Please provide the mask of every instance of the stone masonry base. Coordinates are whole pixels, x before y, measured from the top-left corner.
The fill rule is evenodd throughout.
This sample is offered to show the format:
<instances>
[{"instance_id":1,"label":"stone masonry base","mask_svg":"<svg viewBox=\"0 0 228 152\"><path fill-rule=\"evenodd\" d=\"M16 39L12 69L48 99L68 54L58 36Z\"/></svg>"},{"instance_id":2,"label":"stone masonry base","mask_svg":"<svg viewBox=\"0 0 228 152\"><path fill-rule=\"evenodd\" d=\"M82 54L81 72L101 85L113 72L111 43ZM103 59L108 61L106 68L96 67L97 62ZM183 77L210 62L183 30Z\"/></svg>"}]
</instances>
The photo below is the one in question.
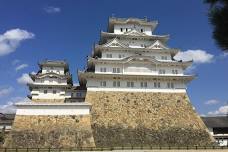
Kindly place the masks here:
<instances>
[{"instance_id":1,"label":"stone masonry base","mask_svg":"<svg viewBox=\"0 0 228 152\"><path fill-rule=\"evenodd\" d=\"M213 143L213 139L207 130L203 122L194 110L186 93L156 93L124 92L96 92L88 91L86 97L86 101L93 104L91 113L92 117L92 127L95 144L98 147L123 146L139 146L154 145L165 146L169 145L174 146L199 145L209 145Z\"/></svg>"},{"instance_id":2,"label":"stone masonry base","mask_svg":"<svg viewBox=\"0 0 228 152\"><path fill-rule=\"evenodd\" d=\"M95 146L91 129L90 116L32 116L28 116L16 115L11 133L9 135L7 139L6 137L5 147L38 148L42 148L46 147L50 148L83 147L93 147Z\"/></svg>"}]
</instances>

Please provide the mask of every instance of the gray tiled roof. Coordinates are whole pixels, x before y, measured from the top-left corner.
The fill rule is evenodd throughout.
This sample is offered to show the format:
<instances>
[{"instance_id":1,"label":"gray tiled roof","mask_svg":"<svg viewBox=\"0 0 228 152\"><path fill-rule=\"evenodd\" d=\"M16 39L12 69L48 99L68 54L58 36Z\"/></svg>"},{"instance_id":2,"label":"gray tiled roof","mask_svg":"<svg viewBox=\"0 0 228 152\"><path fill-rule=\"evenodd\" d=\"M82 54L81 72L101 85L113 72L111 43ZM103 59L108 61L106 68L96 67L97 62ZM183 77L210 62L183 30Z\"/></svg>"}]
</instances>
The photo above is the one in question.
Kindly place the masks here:
<instances>
[{"instance_id":1,"label":"gray tiled roof","mask_svg":"<svg viewBox=\"0 0 228 152\"><path fill-rule=\"evenodd\" d=\"M228 127L228 116L215 116L213 117L201 117L207 127L213 128L216 127Z\"/></svg>"}]
</instances>

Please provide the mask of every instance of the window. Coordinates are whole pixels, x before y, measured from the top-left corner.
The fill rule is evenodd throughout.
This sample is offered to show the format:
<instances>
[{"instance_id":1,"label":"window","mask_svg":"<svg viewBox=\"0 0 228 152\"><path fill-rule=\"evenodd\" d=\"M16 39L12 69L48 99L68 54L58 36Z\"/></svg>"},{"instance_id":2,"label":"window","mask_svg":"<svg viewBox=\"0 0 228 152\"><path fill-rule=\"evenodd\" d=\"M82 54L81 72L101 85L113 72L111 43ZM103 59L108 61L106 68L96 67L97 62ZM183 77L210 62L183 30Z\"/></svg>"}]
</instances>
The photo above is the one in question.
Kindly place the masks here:
<instances>
[{"instance_id":1,"label":"window","mask_svg":"<svg viewBox=\"0 0 228 152\"><path fill-rule=\"evenodd\" d=\"M178 74L178 70L172 70L172 74Z\"/></svg>"},{"instance_id":2,"label":"window","mask_svg":"<svg viewBox=\"0 0 228 152\"><path fill-rule=\"evenodd\" d=\"M154 88L160 88L160 82L154 82Z\"/></svg>"},{"instance_id":3,"label":"window","mask_svg":"<svg viewBox=\"0 0 228 152\"><path fill-rule=\"evenodd\" d=\"M74 93L71 93L71 97L74 97Z\"/></svg>"},{"instance_id":4,"label":"window","mask_svg":"<svg viewBox=\"0 0 228 152\"><path fill-rule=\"evenodd\" d=\"M141 32L143 32L143 29L141 29Z\"/></svg>"},{"instance_id":5,"label":"window","mask_svg":"<svg viewBox=\"0 0 228 152\"><path fill-rule=\"evenodd\" d=\"M47 90L44 90L44 94L47 94Z\"/></svg>"},{"instance_id":6,"label":"window","mask_svg":"<svg viewBox=\"0 0 228 152\"><path fill-rule=\"evenodd\" d=\"M124 58L124 54L119 54L118 57L120 58Z\"/></svg>"},{"instance_id":7,"label":"window","mask_svg":"<svg viewBox=\"0 0 228 152\"><path fill-rule=\"evenodd\" d=\"M41 83L44 83L44 81L45 80L41 79Z\"/></svg>"},{"instance_id":8,"label":"window","mask_svg":"<svg viewBox=\"0 0 228 152\"><path fill-rule=\"evenodd\" d=\"M120 28L121 32L123 32L123 28Z\"/></svg>"},{"instance_id":9,"label":"window","mask_svg":"<svg viewBox=\"0 0 228 152\"><path fill-rule=\"evenodd\" d=\"M57 70L57 73L60 74L60 72L61 71Z\"/></svg>"},{"instance_id":10,"label":"window","mask_svg":"<svg viewBox=\"0 0 228 152\"><path fill-rule=\"evenodd\" d=\"M128 28L126 28L126 33L128 30Z\"/></svg>"},{"instance_id":11,"label":"window","mask_svg":"<svg viewBox=\"0 0 228 152\"><path fill-rule=\"evenodd\" d=\"M100 72L106 72L106 68L105 67L101 67L103 68L100 68Z\"/></svg>"},{"instance_id":12,"label":"window","mask_svg":"<svg viewBox=\"0 0 228 152\"><path fill-rule=\"evenodd\" d=\"M134 82L127 82L127 87L132 87L133 89L134 85Z\"/></svg>"},{"instance_id":13,"label":"window","mask_svg":"<svg viewBox=\"0 0 228 152\"><path fill-rule=\"evenodd\" d=\"M120 68L113 68L113 73L120 73Z\"/></svg>"},{"instance_id":14,"label":"window","mask_svg":"<svg viewBox=\"0 0 228 152\"><path fill-rule=\"evenodd\" d=\"M162 61L163 60L167 60L167 56L161 56Z\"/></svg>"},{"instance_id":15,"label":"window","mask_svg":"<svg viewBox=\"0 0 228 152\"><path fill-rule=\"evenodd\" d=\"M147 88L147 82L141 82L141 88Z\"/></svg>"},{"instance_id":16,"label":"window","mask_svg":"<svg viewBox=\"0 0 228 152\"><path fill-rule=\"evenodd\" d=\"M106 87L106 81L101 81L100 84L100 86Z\"/></svg>"},{"instance_id":17,"label":"window","mask_svg":"<svg viewBox=\"0 0 228 152\"><path fill-rule=\"evenodd\" d=\"M145 47L145 44L141 44L141 47Z\"/></svg>"},{"instance_id":18,"label":"window","mask_svg":"<svg viewBox=\"0 0 228 152\"><path fill-rule=\"evenodd\" d=\"M56 90L53 90L53 94L56 94Z\"/></svg>"},{"instance_id":19,"label":"window","mask_svg":"<svg viewBox=\"0 0 228 152\"><path fill-rule=\"evenodd\" d=\"M51 70L53 70L53 67L50 67Z\"/></svg>"},{"instance_id":20,"label":"window","mask_svg":"<svg viewBox=\"0 0 228 152\"><path fill-rule=\"evenodd\" d=\"M120 87L120 81L113 81L113 87Z\"/></svg>"},{"instance_id":21,"label":"window","mask_svg":"<svg viewBox=\"0 0 228 152\"><path fill-rule=\"evenodd\" d=\"M53 79L50 79L50 83L53 83Z\"/></svg>"},{"instance_id":22,"label":"window","mask_svg":"<svg viewBox=\"0 0 228 152\"><path fill-rule=\"evenodd\" d=\"M173 90L174 86L174 83L172 82L168 82L167 84L167 88L172 88Z\"/></svg>"},{"instance_id":23,"label":"window","mask_svg":"<svg viewBox=\"0 0 228 152\"><path fill-rule=\"evenodd\" d=\"M159 74L165 74L165 70L163 69L159 69Z\"/></svg>"},{"instance_id":24,"label":"window","mask_svg":"<svg viewBox=\"0 0 228 152\"><path fill-rule=\"evenodd\" d=\"M76 95L77 97L81 97L82 96L81 92L77 92Z\"/></svg>"},{"instance_id":25,"label":"window","mask_svg":"<svg viewBox=\"0 0 228 152\"><path fill-rule=\"evenodd\" d=\"M108 58L112 58L112 54L106 54L107 59Z\"/></svg>"}]
</instances>

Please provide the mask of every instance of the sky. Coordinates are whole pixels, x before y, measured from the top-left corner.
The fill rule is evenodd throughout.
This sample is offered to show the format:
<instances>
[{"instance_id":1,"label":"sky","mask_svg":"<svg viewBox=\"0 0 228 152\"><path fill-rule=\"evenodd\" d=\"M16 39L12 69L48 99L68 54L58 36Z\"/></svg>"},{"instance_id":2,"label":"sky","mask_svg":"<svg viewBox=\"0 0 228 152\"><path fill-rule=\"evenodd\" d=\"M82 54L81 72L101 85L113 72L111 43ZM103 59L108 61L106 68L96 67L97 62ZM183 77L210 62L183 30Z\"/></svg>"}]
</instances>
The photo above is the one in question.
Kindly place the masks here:
<instances>
[{"instance_id":1,"label":"sky","mask_svg":"<svg viewBox=\"0 0 228 152\"><path fill-rule=\"evenodd\" d=\"M124 18L132 17L141 18L147 17L150 20L157 20L159 23L154 33L158 34L170 34L170 39L167 44L169 48L180 48L183 52L178 54L177 58L181 58L184 60L193 59L194 63L186 72L198 75L196 79L189 83L187 91L192 103L196 110L200 115L219 115L228 113L228 72L227 68L228 64L228 54L224 54L217 46L212 37L212 27L209 22L207 14L209 6L203 3L203 0L192 0L190 1L176 0L169 1L165 0L133 0L58 0L40 0L38 1L24 0L17 1L13 0L0 0L0 106L0 111L5 112L12 112L12 103L27 101L26 97L29 93L26 83L30 81L28 74L29 73L38 71L37 63L45 59L56 60L61 60L66 59L70 66L70 71L73 75L73 81L77 84L77 69L82 70L86 64L86 56L91 54L93 44L98 42L101 31L107 31L108 18L112 16Z\"/></svg>"}]
</instances>

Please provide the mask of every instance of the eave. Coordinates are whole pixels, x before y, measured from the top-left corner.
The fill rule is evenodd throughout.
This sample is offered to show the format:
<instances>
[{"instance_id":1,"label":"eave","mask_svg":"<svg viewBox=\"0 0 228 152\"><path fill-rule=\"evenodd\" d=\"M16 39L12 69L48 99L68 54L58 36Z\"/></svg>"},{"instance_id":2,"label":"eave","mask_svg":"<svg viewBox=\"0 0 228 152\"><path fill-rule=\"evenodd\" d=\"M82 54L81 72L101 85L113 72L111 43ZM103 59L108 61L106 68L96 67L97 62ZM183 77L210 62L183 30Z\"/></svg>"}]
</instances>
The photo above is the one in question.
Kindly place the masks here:
<instances>
[{"instance_id":1,"label":"eave","mask_svg":"<svg viewBox=\"0 0 228 152\"><path fill-rule=\"evenodd\" d=\"M162 53L171 53L171 55L175 56L179 51L180 53L180 49L173 48L163 49L158 49L142 48L133 48L129 47L125 48L119 47L105 47L101 45L96 45L94 49L94 53L98 52L99 51L107 51L111 50L118 51L127 51L132 52L130 51L146 52Z\"/></svg>"},{"instance_id":2,"label":"eave","mask_svg":"<svg viewBox=\"0 0 228 152\"><path fill-rule=\"evenodd\" d=\"M43 73L35 74L29 74L29 75L33 81L36 79L44 78L47 77L51 77L49 78L55 77L61 79L68 79L66 80L72 79L72 76L70 75L60 75L53 72L48 73L42 74Z\"/></svg>"},{"instance_id":3,"label":"eave","mask_svg":"<svg viewBox=\"0 0 228 152\"><path fill-rule=\"evenodd\" d=\"M43 66L47 66L58 67L64 67L65 70L68 70L69 68L69 66L67 62L63 60L58 61L58 60L53 61L51 60L45 60L38 63L38 64L41 69L42 69Z\"/></svg>"},{"instance_id":4,"label":"eave","mask_svg":"<svg viewBox=\"0 0 228 152\"><path fill-rule=\"evenodd\" d=\"M121 18L111 17L109 18L108 31L111 32L112 32L114 28L115 23L116 24L121 25L128 24L132 24L130 23L144 26L148 26L151 27L152 32L156 27L158 25L158 21L148 21L145 17L144 19L134 18Z\"/></svg>"},{"instance_id":5,"label":"eave","mask_svg":"<svg viewBox=\"0 0 228 152\"><path fill-rule=\"evenodd\" d=\"M91 72L87 72L79 71L78 73L80 81L86 81L88 78L93 79L95 78L100 79L106 79L104 78L111 79L127 79L125 80L134 79L144 79L161 80L179 80L189 82L193 80L193 79L197 77L194 75L180 75L182 76L174 75L147 75L125 74L108 74L102 73L102 74Z\"/></svg>"},{"instance_id":6,"label":"eave","mask_svg":"<svg viewBox=\"0 0 228 152\"><path fill-rule=\"evenodd\" d=\"M129 62L142 62L143 64L147 63L151 63L160 66L158 65L175 66L182 66L184 69L190 66L191 65L193 61L192 60L190 61L181 62L177 61L170 61L172 62L168 61L161 61L154 59L149 56L129 56L131 57L127 57L122 59L115 60L111 59L103 59L99 58L97 59L93 58L89 58L88 61L88 65L97 63L101 63L105 64L109 63L118 64L125 64Z\"/></svg>"},{"instance_id":7,"label":"eave","mask_svg":"<svg viewBox=\"0 0 228 152\"><path fill-rule=\"evenodd\" d=\"M101 31L100 43L101 41L102 45L105 41L105 39L116 38L127 38L125 39L135 38L145 40L159 40L164 43L167 42L168 38L169 40L169 35L150 35L152 36L148 35L142 36L132 35L118 34L105 32Z\"/></svg>"},{"instance_id":8,"label":"eave","mask_svg":"<svg viewBox=\"0 0 228 152\"><path fill-rule=\"evenodd\" d=\"M73 86L71 84L63 85L49 84L40 84L28 83L27 86L28 86L30 91L35 87L43 88L54 87L59 88L63 88L68 89L66 88L70 88Z\"/></svg>"}]
</instances>

